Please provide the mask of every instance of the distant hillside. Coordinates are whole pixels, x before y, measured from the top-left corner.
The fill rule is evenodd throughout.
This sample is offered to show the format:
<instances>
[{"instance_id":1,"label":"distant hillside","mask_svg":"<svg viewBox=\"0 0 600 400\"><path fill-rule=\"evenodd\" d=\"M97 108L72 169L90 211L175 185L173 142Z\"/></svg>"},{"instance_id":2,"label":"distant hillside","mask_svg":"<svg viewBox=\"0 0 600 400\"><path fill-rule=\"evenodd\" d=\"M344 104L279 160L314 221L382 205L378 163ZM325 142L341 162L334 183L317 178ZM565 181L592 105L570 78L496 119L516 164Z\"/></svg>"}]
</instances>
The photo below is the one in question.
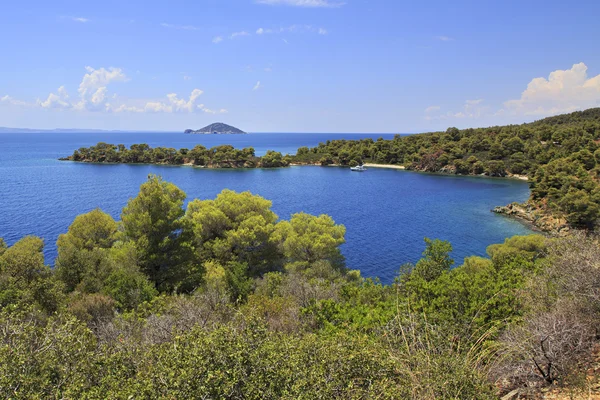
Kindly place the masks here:
<instances>
[{"instance_id":1,"label":"distant hillside","mask_svg":"<svg viewBox=\"0 0 600 400\"><path fill-rule=\"evenodd\" d=\"M578 111L567 114L563 114L555 116L545 118L532 123L529 125L569 125L588 122L600 122L600 108L593 108L582 111Z\"/></svg>"},{"instance_id":2,"label":"distant hillside","mask_svg":"<svg viewBox=\"0 0 600 400\"><path fill-rule=\"evenodd\" d=\"M232 126L222 123L213 123L201 129L195 131L190 129L185 130L185 134L214 134L212 133L221 134L245 134L246 132Z\"/></svg>"}]
</instances>

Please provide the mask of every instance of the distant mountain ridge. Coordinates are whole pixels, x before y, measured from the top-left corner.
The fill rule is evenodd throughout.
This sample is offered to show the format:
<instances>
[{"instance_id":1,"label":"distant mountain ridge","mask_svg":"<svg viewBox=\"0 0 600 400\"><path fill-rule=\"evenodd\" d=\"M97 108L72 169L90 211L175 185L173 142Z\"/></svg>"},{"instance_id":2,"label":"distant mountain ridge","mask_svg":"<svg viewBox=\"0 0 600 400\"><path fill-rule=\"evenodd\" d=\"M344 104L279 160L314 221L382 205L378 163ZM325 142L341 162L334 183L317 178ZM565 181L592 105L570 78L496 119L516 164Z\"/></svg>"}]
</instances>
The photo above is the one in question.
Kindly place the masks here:
<instances>
[{"instance_id":1,"label":"distant mountain ridge","mask_svg":"<svg viewBox=\"0 0 600 400\"><path fill-rule=\"evenodd\" d=\"M207 126L203 128L198 130L186 129L183 133L190 134L214 134L212 133L221 134L244 134L247 133L235 127L223 123L217 122L219 123L214 123Z\"/></svg>"}]
</instances>

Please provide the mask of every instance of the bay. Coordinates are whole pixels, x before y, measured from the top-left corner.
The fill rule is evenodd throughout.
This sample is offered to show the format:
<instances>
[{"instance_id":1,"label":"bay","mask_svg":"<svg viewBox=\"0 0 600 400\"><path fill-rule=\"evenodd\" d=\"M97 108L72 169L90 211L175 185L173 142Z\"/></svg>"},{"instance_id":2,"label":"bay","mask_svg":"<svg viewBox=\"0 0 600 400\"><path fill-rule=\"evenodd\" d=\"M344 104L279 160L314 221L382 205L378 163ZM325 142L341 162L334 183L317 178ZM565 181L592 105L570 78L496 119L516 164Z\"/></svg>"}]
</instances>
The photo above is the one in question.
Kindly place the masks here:
<instances>
[{"instance_id":1,"label":"bay","mask_svg":"<svg viewBox=\"0 0 600 400\"><path fill-rule=\"evenodd\" d=\"M528 199L529 191L528 184L517 180L438 175L396 170L371 168L365 173L350 172L349 168L308 166L278 169L226 170L209 170L180 166L84 164L58 161L59 157L70 155L75 149L102 141L117 144L147 143L152 146L182 147L191 148L198 143L210 147L221 144L231 144L238 148L253 146L258 156L270 149L292 154L300 146L314 146L321 142L336 139L378 138L391 139L394 135L370 134L254 133L246 135L187 135L176 132L48 132L44 133L0 133L0 235L10 245L25 235L36 235L44 238L46 263L53 264L56 253L56 241L60 233L64 233L77 215L99 207L118 220L122 208L152 172L174 183L187 193L188 198L212 199L222 190L250 191L273 201L273 210L285 220L295 213L328 214L347 228L346 243L341 247L349 268L361 270L363 276L376 277L387 283L393 280L401 264L418 260L424 247L423 237L438 238L451 241L454 248L452 256L460 264L465 256L484 255L487 246L514 235L531 233L528 228L515 221L489 212L495 206Z\"/></svg>"}]
</instances>

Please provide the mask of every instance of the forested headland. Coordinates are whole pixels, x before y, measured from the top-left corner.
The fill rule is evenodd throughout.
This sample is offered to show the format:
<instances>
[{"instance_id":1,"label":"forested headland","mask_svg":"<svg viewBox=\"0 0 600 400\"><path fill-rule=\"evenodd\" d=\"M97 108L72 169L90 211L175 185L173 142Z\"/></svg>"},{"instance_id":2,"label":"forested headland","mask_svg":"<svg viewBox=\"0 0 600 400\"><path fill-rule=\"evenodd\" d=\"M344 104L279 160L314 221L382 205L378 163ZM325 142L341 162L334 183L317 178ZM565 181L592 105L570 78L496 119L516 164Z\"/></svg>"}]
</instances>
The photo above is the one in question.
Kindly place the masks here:
<instances>
[{"instance_id":1,"label":"forested headland","mask_svg":"<svg viewBox=\"0 0 600 400\"><path fill-rule=\"evenodd\" d=\"M153 148L146 144L133 144L128 148L122 144L117 145L101 142L96 145L76 150L72 155L60 160L97 163L145 163L165 165L190 165L209 168L270 168L288 166L291 158L282 156L281 152L269 151L261 157L256 157L254 148L250 147L236 150L232 145L220 145L208 149L204 146L198 145L191 149L183 148L178 150L173 148L159 147Z\"/></svg>"},{"instance_id":2,"label":"forested headland","mask_svg":"<svg viewBox=\"0 0 600 400\"><path fill-rule=\"evenodd\" d=\"M483 175L500 177L520 175L529 177L532 195L526 205L513 205L500 211L525 218L546 231L566 230L567 226L593 230L600 216L600 107L589 110L546 118L532 123L474 129L449 128L444 132L438 132L403 136L397 135L393 140L332 140L313 148L300 148L292 161L309 163L353 165L369 162L383 164L404 165L408 170L468 175Z\"/></svg>"},{"instance_id":3,"label":"forested headland","mask_svg":"<svg viewBox=\"0 0 600 400\"><path fill-rule=\"evenodd\" d=\"M372 163L404 166L409 170L440 173L502 177L516 175L529 178L532 195L526 204L512 204L506 207L498 207L496 211L526 220L544 231L563 234L572 228L594 230L600 217L600 108L546 118L532 123L465 130L450 127L447 131L402 136L398 135L391 140L332 140L313 148L301 147L294 156L272 151L261 157L256 157L253 147L239 150L227 145L207 149L200 144L192 149L152 148L145 144L132 145L128 150L124 145L101 144L77 150L67 159L71 161L125 163L151 163L173 165L192 165L213 168L234 168L283 167L292 164L345 165L352 166L368 162Z\"/></svg>"},{"instance_id":4,"label":"forested headland","mask_svg":"<svg viewBox=\"0 0 600 400\"><path fill-rule=\"evenodd\" d=\"M44 398L87 399L177 398L284 399L332 398L493 399L512 392L532 396L545 387L559 388L576 397L598 385L586 377L600 321L600 254L595 236L576 232L565 238L548 238L538 235L514 237L488 248L488 257L468 257L461 266L451 259L452 243L425 238L422 260L401 266L396 281L389 286L364 277L346 265L339 248L344 242L345 228L325 215L294 214L289 220L280 220L271 210L271 202L259 196L225 190L213 200L192 200L184 207L186 196L178 187L152 175L122 210L120 222L98 209L77 217L57 242L58 255L52 268L44 263L42 238L28 236L9 246L0 240L0 397L16 399Z\"/></svg>"}]
</instances>

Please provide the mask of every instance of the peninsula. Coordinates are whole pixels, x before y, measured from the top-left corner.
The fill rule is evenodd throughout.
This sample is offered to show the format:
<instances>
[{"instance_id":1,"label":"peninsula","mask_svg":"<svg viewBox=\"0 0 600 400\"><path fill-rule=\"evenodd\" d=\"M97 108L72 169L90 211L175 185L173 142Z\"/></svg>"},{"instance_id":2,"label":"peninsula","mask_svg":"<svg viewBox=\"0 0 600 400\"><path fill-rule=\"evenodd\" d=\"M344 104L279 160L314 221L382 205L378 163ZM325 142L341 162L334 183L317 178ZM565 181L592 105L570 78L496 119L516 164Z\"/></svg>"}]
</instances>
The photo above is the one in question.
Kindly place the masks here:
<instances>
[{"instance_id":1,"label":"peninsula","mask_svg":"<svg viewBox=\"0 0 600 400\"><path fill-rule=\"evenodd\" d=\"M198 130L186 129L183 133L190 134L244 134L247 133L237 128L223 123L218 122L209 125L203 128Z\"/></svg>"}]
</instances>

